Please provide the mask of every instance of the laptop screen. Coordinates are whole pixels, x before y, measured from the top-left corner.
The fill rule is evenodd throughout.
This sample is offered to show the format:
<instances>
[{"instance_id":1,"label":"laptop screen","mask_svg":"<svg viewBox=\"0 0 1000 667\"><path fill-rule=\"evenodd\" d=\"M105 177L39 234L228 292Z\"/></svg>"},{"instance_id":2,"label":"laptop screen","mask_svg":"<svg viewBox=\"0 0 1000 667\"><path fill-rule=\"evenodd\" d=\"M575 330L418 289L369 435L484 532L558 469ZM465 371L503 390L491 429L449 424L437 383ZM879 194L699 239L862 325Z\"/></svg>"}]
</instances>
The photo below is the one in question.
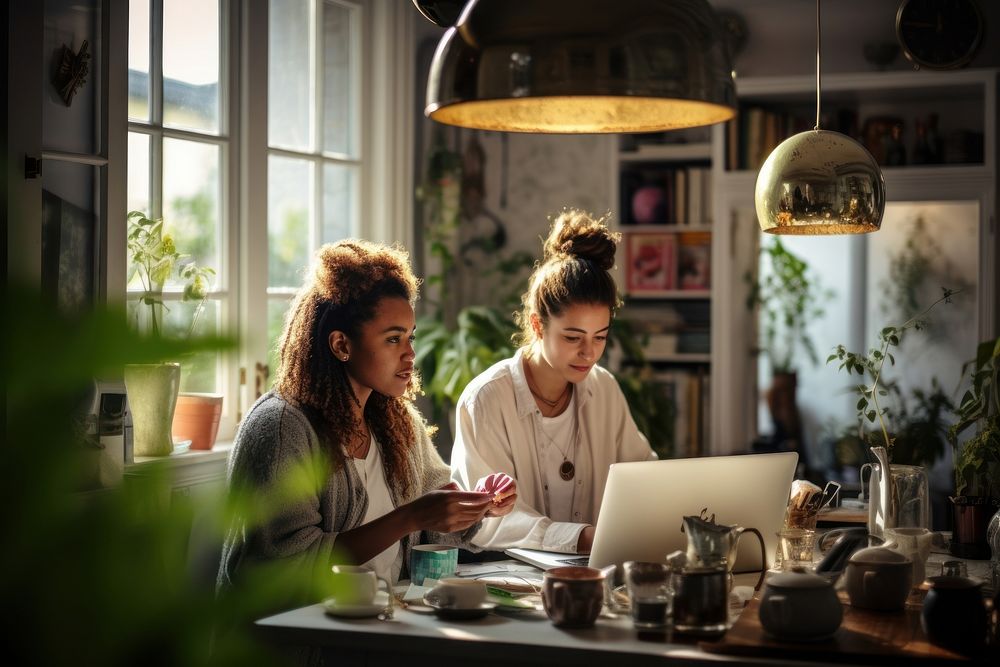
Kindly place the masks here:
<instances>
[{"instance_id":1,"label":"laptop screen","mask_svg":"<svg viewBox=\"0 0 1000 667\"><path fill-rule=\"evenodd\" d=\"M611 466L600 510L589 564L595 568L632 560L662 562L667 553L687 549L687 538L681 529L684 515L700 515L702 508L720 524L755 528L763 534L767 567L771 566L777 545L777 533L781 528L798 457L794 452L619 463ZM760 548L757 540L751 536L740 540L734 572L760 571Z\"/></svg>"}]
</instances>

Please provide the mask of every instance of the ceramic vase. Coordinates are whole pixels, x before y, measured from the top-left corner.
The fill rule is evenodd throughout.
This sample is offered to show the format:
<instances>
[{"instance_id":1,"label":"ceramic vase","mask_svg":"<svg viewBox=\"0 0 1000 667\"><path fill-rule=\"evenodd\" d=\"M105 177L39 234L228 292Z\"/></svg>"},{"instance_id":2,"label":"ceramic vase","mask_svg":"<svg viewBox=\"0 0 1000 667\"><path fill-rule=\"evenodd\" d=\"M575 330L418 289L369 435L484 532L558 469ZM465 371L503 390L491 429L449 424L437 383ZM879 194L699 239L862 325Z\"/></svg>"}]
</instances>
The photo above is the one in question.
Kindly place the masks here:
<instances>
[{"instance_id":1,"label":"ceramic vase","mask_svg":"<svg viewBox=\"0 0 1000 667\"><path fill-rule=\"evenodd\" d=\"M160 364L134 364L126 365L124 373L127 394L133 422L133 444L135 456L166 456L173 452L172 426L180 379L180 365L176 363L162 363Z\"/></svg>"},{"instance_id":2,"label":"ceramic vase","mask_svg":"<svg viewBox=\"0 0 1000 667\"><path fill-rule=\"evenodd\" d=\"M191 439L191 450L210 450L214 445L217 435L224 397L220 394L200 393L180 393L178 397L172 424L172 432L175 439Z\"/></svg>"}]
</instances>

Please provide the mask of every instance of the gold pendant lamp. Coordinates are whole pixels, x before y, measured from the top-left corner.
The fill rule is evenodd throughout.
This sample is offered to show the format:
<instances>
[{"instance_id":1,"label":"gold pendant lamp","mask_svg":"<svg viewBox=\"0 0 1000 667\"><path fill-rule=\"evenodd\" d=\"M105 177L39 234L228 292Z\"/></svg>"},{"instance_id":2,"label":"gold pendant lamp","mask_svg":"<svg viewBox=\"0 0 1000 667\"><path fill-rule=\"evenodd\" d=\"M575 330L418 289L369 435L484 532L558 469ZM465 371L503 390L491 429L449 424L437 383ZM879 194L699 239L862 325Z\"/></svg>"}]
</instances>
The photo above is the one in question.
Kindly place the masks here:
<instances>
[{"instance_id":1,"label":"gold pendant lamp","mask_svg":"<svg viewBox=\"0 0 1000 667\"><path fill-rule=\"evenodd\" d=\"M651 132L715 124L735 116L735 89L729 51L714 13L706 0L470 0L439 42L429 73L425 114L443 124L488 130L545 133ZM447 3L412 0L426 17L448 16Z\"/></svg>"},{"instance_id":2,"label":"gold pendant lamp","mask_svg":"<svg viewBox=\"0 0 1000 667\"><path fill-rule=\"evenodd\" d=\"M844 134L820 129L821 61L820 50L820 0L816 2L816 128L792 136L777 146L764 163L758 175L755 188L755 204L759 225L764 232L775 234L819 235L868 233L880 229L885 205L885 187L883 175L876 161L864 146Z\"/></svg>"}]
</instances>

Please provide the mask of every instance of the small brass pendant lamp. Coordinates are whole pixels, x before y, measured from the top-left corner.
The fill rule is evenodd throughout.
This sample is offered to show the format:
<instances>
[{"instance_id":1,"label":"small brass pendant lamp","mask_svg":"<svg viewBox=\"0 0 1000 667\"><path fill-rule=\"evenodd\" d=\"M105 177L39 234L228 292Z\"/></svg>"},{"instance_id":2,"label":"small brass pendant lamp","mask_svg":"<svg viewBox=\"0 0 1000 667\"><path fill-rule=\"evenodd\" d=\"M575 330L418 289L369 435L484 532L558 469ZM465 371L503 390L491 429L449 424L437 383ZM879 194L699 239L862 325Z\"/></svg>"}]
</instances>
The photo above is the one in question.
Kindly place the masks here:
<instances>
[{"instance_id":1,"label":"small brass pendant lamp","mask_svg":"<svg viewBox=\"0 0 1000 667\"><path fill-rule=\"evenodd\" d=\"M869 233L880 229L885 205L885 187L883 175L876 161L864 146L844 134L820 129L821 62L820 51L820 0L816 2L816 123L814 129L796 134L779 144L765 161L757 177L755 189L755 204L759 225L764 232L775 234L820 235Z\"/></svg>"}]
</instances>

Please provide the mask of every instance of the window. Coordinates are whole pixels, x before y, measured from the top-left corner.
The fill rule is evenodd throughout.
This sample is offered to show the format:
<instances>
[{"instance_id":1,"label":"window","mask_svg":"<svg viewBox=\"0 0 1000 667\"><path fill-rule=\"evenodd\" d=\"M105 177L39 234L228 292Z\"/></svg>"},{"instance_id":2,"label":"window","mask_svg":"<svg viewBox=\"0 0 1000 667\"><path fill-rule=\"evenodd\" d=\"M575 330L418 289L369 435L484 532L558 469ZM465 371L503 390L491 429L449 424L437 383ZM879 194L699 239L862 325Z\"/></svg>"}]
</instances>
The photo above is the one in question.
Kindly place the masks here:
<instances>
[{"instance_id":1,"label":"window","mask_svg":"<svg viewBox=\"0 0 1000 667\"><path fill-rule=\"evenodd\" d=\"M179 248L218 272L198 332L239 332L238 360L221 355L193 360L182 369L182 391L219 392L226 396L219 438L229 438L242 414L270 385L277 341L290 300L301 284L314 252L322 244L350 236L407 243L412 193L411 118L394 110L411 108L413 11L398 11L394 4L360 0L271 0L267 3L193 0L129 0L128 143L128 209L163 217ZM191 308L176 284L166 285L167 325L178 328L190 320ZM128 292L133 313L141 285L131 281Z\"/></svg>"},{"instance_id":2,"label":"window","mask_svg":"<svg viewBox=\"0 0 1000 667\"><path fill-rule=\"evenodd\" d=\"M175 276L164 285L164 328L168 333L183 334L195 320L194 333L200 336L229 329L234 316L227 246L230 211L227 205L230 183L227 173L232 157L230 123L224 112L228 105L225 8L229 3L198 0L129 0L128 137L127 210L141 210L151 218L164 218L164 230L174 237L177 249L198 263L216 270L211 292L199 317L194 318L195 303L182 301L181 286ZM224 392L230 376L221 354L205 354L182 363L181 391ZM128 291L130 319L140 327L137 297L143 286L129 266Z\"/></svg>"},{"instance_id":3,"label":"window","mask_svg":"<svg viewBox=\"0 0 1000 667\"><path fill-rule=\"evenodd\" d=\"M268 77L267 195L267 315L268 369L276 369L276 345L291 298L303 281L304 271L318 246L362 233L359 223L361 170L363 165L360 119L361 93L362 5L334 0L271 0L269 14L269 72L281 74Z\"/></svg>"}]
</instances>

